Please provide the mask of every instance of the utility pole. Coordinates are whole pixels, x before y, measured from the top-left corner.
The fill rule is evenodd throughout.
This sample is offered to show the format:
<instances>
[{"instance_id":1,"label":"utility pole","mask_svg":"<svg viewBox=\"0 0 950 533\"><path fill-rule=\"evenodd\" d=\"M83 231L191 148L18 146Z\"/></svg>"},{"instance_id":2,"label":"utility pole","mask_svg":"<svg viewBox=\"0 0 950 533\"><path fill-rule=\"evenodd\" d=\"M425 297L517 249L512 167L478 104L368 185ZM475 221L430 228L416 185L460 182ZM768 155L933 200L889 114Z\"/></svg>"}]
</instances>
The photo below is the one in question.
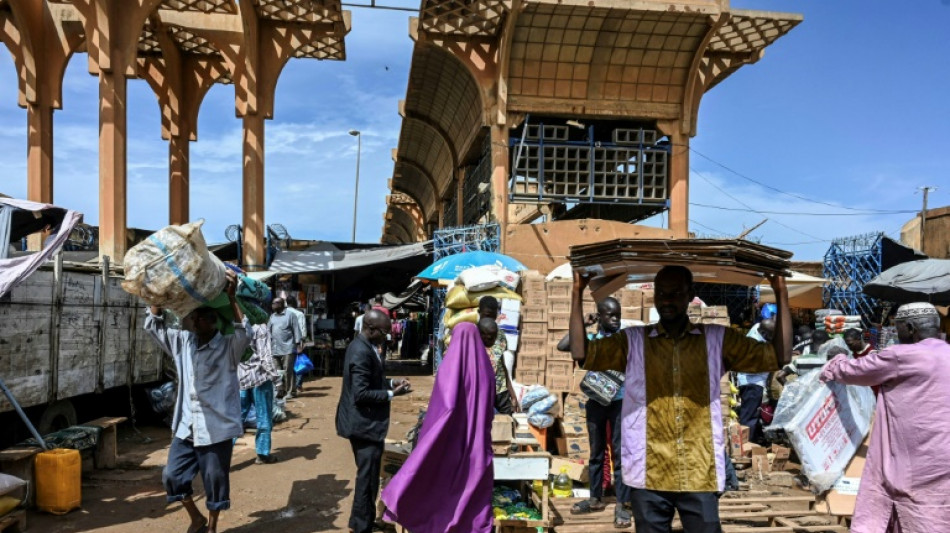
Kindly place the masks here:
<instances>
[{"instance_id":1,"label":"utility pole","mask_svg":"<svg viewBox=\"0 0 950 533\"><path fill-rule=\"evenodd\" d=\"M920 250L923 251L925 247L926 237L926 222L928 206L928 199L929 193L937 190L937 187L928 186L918 187L922 192L923 204L921 214L920 237Z\"/></svg>"}]
</instances>

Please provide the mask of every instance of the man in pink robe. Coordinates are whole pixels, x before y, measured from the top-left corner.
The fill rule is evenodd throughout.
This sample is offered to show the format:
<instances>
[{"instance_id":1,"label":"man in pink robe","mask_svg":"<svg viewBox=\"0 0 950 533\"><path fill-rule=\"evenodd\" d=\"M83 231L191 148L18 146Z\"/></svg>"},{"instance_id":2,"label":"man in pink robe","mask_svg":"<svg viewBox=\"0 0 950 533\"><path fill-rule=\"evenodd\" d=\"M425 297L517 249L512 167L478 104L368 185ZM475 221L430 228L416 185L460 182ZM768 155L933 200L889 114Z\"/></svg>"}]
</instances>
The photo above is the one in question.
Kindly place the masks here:
<instances>
[{"instance_id":1,"label":"man in pink robe","mask_svg":"<svg viewBox=\"0 0 950 533\"><path fill-rule=\"evenodd\" d=\"M869 451L862 477L851 527L852 533L927 533L950 532L950 463L946 456L950 440L950 345L939 338L939 316L932 304L916 303L903 306L897 311L896 324L900 344L855 360L840 354L825 365L820 379L852 385L880 386Z\"/></svg>"}]
</instances>

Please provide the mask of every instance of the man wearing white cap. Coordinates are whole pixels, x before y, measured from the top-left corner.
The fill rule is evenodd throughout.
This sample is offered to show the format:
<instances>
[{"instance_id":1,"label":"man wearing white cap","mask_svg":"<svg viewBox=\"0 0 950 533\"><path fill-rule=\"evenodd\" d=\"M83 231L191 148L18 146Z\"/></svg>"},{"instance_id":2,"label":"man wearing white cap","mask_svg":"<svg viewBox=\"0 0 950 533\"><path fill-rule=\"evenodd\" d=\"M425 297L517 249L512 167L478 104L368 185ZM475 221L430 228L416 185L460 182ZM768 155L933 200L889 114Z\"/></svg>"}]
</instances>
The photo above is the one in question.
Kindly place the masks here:
<instances>
[{"instance_id":1,"label":"man wearing white cap","mask_svg":"<svg viewBox=\"0 0 950 533\"><path fill-rule=\"evenodd\" d=\"M826 364L820 379L853 385L880 386L871 441L858 495L851 529L852 533L915 533L950 532L950 464L944 455L950 439L950 346L939 338L940 318L934 306L926 303L914 303L899 307L895 321L900 344L858 359L850 359L845 355L839 355Z\"/></svg>"}]
</instances>

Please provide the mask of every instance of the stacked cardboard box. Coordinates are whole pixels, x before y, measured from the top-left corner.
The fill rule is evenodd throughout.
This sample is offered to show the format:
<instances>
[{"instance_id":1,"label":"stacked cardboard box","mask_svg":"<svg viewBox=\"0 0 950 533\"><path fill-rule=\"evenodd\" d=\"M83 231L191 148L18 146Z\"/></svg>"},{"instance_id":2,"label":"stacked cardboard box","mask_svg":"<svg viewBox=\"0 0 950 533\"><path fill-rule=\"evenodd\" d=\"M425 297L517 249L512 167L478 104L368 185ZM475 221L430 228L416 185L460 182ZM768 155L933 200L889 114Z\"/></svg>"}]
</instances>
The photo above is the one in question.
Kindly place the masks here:
<instances>
[{"instance_id":1,"label":"stacked cardboard box","mask_svg":"<svg viewBox=\"0 0 950 533\"><path fill-rule=\"evenodd\" d=\"M571 298L573 287L573 282L569 281L554 280L546 283L548 327L547 331L546 376L545 384L550 392L566 392L571 390L574 365L569 353L557 350L557 343L567 334L571 310Z\"/></svg>"},{"instance_id":2,"label":"stacked cardboard box","mask_svg":"<svg viewBox=\"0 0 950 533\"><path fill-rule=\"evenodd\" d=\"M522 279L522 296L520 344L517 354L517 360L515 378L518 382L528 385L537 384L544 384L546 379L545 369L548 350L548 340L547 315L548 301L544 277L536 271L530 271L525 273Z\"/></svg>"},{"instance_id":3,"label":"stacked cardboard box","mask_svg":"<svg viewBox=\"0 0 950 533\"><path fill-rule=\"evenodd\" d=\"M728 309L726 306L710 306L702 308L700 322L704 324L712 324L726 326L726 327L730 326L730 321Z\"/></svg>"}]
</instances>

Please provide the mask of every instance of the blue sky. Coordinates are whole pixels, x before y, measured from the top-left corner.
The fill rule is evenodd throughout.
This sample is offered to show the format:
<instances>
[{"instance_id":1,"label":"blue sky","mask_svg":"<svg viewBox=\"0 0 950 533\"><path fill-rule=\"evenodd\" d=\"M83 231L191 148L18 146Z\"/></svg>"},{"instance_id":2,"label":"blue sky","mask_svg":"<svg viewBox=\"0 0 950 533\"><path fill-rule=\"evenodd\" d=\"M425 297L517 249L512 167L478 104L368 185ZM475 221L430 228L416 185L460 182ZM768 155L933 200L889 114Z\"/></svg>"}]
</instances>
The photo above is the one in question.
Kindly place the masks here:
<instances>
[{"instance_id":1,"label":"blue sky","mask_svg":"<svg viewBox=\"0 0 950 533\"><path fill-rule=\"evenodd\" d=\"M832 238L874 231L896 235L910 214L860 214L870 210L914 210L922 205L918 185L940 186L931 196L932 205L950 205L950 106L946 60L950 55L950 0L918 0L911 9L881 0L796 1L778 0L733 0L732 7L804 13L806 21L769 48L761 62L743 68L704 96L691 158L691 201L723 208L691 207L691 229L703 235L734 235L768 217L768 221L751 235L790 250L801 260L820 259ZM353 29L347 38L347 62L291 61L284 70L277 88L275 119L266 123L266 220L286 226L293 237L346 241L350 239L357 140L346 133L353 128L363 132L357 241L376 242L380 236L387 179L392 175L391 149L397 145L400 123L396 103L405 96L412 42L408 36L408 13L353 8ZM192 144L191 217L207 219L205 235L212 242L224 241L224 228L241 220L240 120L235 117L231 85L212 88L200 111L198 141ZM97 80L86 73L86 55L76 55L68 67L64 85L64 109L55 113L55 202L84 212L88 223L97 223ZM159 111L155 98L144 81L132 80L129 86L129 225L157 229L167 221L167 143L160 138ZM0 55L0 192L21 198L26 196L26 113L16 105L15 74L9 54ZM826 216L756 213L751 210L799 213L856 213L860 216ZM797 196L782 195L768 186ZM650 224L664 224L661 216Z\"/></svg>"}]
</instances>

